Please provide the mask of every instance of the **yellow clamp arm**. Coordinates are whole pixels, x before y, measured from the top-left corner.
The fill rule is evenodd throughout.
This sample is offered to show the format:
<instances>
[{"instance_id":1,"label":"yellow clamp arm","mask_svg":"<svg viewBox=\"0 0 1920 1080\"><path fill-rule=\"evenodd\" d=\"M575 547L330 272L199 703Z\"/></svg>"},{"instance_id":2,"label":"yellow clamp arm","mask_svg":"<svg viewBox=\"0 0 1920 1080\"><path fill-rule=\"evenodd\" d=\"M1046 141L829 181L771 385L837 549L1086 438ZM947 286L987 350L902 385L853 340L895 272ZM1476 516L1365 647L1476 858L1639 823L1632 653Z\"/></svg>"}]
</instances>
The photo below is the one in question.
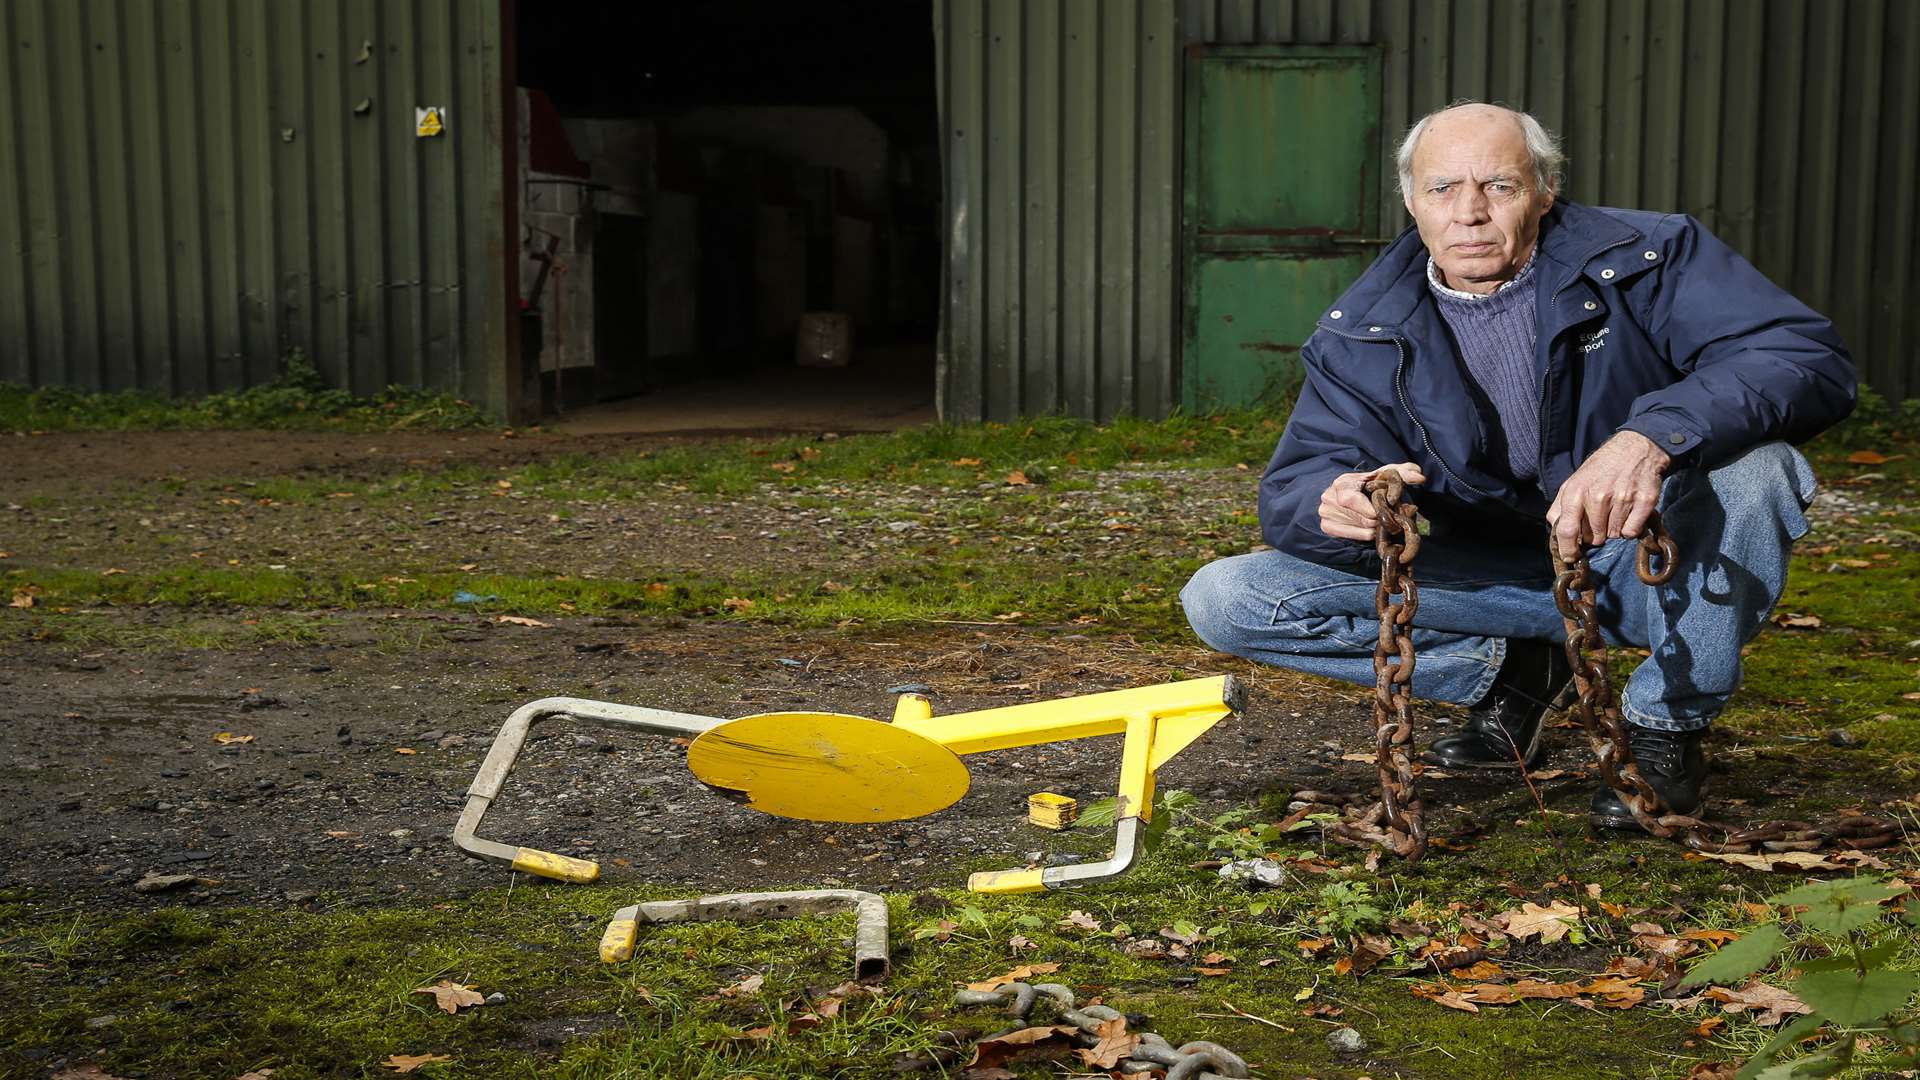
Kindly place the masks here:
<instances>
[{"instance_id":1,"label":"yellow clamp arm","mask_svg":"<svg viewBox=\"0 0 1920 1080\"><path fill-rule=\"evenodd\" d=\"M970 892L1003 894L1041 892L1046 890L1042 868L1013 870L978 872L971 874L968 880L968 888Z\"/></svg>"},{"instance_id":2,"label":"yellow clamp arm","mask_svg":"<svg viewBox=\"0 0 1920 1080\"><path fill-rule=\"evenodd\" d=\"M553 879L577 883L587 883L597 880L600 870L598 862L577 859L553 853L520 846L511 866L515 870Z\"/></svg>"},{"instance_id":3,"label":"yellow clamp arm","mask_svg":"<svg viewBox=\"0 0 1920 1080\"><path fill-rule=\"evenodd\" d=\"M608 925L599 946L600 957L603 962L614 963L631 959L635 951L637 942L637 919L615 917Z\"/></svg>"}]
</instances>

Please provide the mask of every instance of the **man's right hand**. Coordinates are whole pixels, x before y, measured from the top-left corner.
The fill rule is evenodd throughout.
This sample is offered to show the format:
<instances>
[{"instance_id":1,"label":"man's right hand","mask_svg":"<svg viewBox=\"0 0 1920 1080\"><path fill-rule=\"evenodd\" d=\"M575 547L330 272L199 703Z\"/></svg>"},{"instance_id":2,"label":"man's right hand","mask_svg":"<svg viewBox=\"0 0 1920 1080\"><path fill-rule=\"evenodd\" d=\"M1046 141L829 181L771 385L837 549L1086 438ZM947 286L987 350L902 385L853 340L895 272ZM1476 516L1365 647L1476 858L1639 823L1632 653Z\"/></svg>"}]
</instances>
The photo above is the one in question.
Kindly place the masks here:
<instances>
[{"instance_id":1,"label":"man's right hand","mask_svg":"<svg viewBox=\"0 0 1920 1080\"><path fill-rule=\"evenodd\" d=\"M1373 541L1377 522L1370 497L1362 487L1381 470L1340 474L1323 493L1319 504L1320 524L1323 532L1333 537L1366 542ZM1424 483L1424 475L1418 466L1410 462L1381 467L1397 470L1406 483L1416 485Z\"/></svg>"}]
</instances>

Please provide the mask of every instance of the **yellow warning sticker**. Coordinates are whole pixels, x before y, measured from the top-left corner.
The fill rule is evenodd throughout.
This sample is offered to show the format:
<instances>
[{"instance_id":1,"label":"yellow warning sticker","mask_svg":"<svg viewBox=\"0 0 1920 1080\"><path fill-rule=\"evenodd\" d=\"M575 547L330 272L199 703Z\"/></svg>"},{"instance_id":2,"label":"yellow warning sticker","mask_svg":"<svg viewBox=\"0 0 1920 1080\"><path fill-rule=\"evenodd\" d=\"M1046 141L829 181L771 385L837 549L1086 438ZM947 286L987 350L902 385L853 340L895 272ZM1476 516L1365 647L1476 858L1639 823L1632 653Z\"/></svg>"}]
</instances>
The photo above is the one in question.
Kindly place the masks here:
<instances>
[{"instance_id":1,"label":"yellow warning sticker","mask_svg":"<svg viewBox=\"0 0 1920 1080\"><path fill-rule=\"evenodd\" d=\"M416 107L416 136L422 138L433 137L443 134L447 118L447 111L444 107L434 106Z\"/></svg>"}]
</instances>

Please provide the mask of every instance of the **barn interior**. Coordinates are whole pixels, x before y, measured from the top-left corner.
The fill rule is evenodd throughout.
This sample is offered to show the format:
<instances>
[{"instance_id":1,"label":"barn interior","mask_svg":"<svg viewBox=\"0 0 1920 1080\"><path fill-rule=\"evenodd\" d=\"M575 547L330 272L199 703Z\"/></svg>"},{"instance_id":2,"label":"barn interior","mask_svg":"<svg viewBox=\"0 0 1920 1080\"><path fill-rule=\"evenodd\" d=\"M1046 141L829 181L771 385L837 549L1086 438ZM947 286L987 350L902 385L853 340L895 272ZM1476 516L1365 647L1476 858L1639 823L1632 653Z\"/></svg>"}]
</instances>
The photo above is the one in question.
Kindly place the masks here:
<instances>
[{"instance_id":1,"label":"barn interior","mask_svg":"<svg viewBox=\"0 0 1920 1080\"><path fill-rule=\"evenodd\" d=\"M885 429L932 419L942 206L931 0L838 0L830 5L754 0L611 5L588 0L543 0L518 4L516 45L520 104L523 335L537 345L542 405L571 425L610 430Z\"/></svg>"}]
</instances>

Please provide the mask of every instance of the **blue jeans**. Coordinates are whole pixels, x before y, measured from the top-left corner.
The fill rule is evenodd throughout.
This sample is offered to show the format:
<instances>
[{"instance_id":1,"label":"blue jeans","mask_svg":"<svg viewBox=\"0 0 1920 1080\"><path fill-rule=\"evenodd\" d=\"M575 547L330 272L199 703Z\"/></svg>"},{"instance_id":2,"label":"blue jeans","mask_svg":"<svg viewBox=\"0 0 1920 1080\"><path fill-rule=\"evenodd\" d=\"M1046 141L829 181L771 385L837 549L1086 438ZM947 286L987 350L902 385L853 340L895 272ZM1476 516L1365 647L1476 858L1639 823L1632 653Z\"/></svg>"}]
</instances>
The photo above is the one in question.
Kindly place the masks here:
<instances>
[{"instance_id":1,"label":"blue jeans","mask_svg":"<svg viewBox=\"0 0 1920 1080\"><path fill-rule=\"evenodd\" d=\"M1741 682L1740 647L1758 633L1785 586L1791 545L1809 529L1804 514L1816 488L1811 467L1793 447L1777 442L1761 445L1712 470L1680 469L1665 478L1660 499L1661 517L1680 548L1676 573L1666 586L1645 586L1635 574L1635 541L1616 539L1590 552L1590 566L1599 583L1598 611L1608 643L1650 649L1621 692L1622 712L1632 723L1679 732L1709 726ZM1181 592L1182 605L1195 633L1212 647L1257 661L1371 687L1377 627L1375 580L1269 549L1219 560L1201 568ZM1460 704L1475 704L1492 688L1511 638L1565 641L1564 625L1553 600L1551 566L1546 549L1451 546L1435 541L1422 545L1412 569L1420 594L1412 631L1417 657L1412 690L1417 697Z\"/></svg>"}]
</instances>

